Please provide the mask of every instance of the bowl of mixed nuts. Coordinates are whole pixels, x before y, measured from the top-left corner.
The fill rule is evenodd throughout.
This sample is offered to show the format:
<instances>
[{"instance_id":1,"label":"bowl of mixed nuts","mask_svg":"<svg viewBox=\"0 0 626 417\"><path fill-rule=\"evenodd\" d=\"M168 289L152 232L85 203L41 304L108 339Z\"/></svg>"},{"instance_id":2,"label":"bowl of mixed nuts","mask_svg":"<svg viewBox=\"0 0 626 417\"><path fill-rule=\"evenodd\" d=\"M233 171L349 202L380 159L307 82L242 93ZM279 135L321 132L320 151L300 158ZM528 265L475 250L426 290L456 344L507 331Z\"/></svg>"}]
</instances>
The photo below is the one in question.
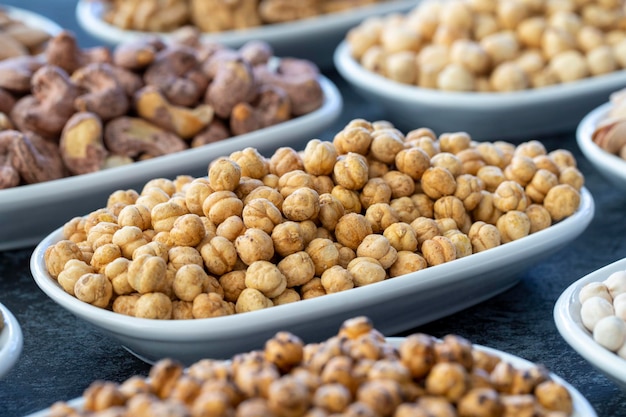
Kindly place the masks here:
<instances>
[{"instance_id":1,"label":"bowl of mixed nuts","mask_svg":"<svg viewBox=\"0 0 626 417\"><path fill-rule=\"evenodd\" d=\"M554 317L558 331L568 344L581 356L620 387L626 391L626 302L626 259L621 259L592 272L572 283L559 297L554 308Z\"/></svg>"},{"instance_id":2,"label":"bowl of mixed nuts","mask_svg":"<svg viewBox=\"0 0 626 417\"><path fill-rule=\"evenodd\" d=\"M609 93L626 85L626 32L618 26L621 10L614 11L609 5L590 4L577 5L569 1L566 9L549 2L530 2L449 0L442 2L419 2L410 12L369 18L350 30L335 52L335 64L341 75L363 95L384 108L388 119L401 126L427 124L437 131L465 130L478 140L518 140L529 136L573 130L585 114L605 101Z\"/></svg>"},{"instance_id":3,"label":"bowl of mixed nuts","mask_svg":"<svg viewBox=\"0 0 626 417\"><path fill-rule=\"evenodd\" d=\"M622 190L626 190L626 133L624 129L626 119L623 114L624 89L611 93L609 101L599 106L593 110L581 120L576 132L577 143L582 152L604 178L609 182Z\"/></svg>"},{"instance_id":4,"label":"bowl of mixed nuts","mask_svg":"<svg viewBox=\"0 0 626 417\"><path fill-rule=\"evenodd\" d=\"M474 142L464 131L436 136L428 127L404 133L388 122L354 119L330 140L310 139L300 152L287 146L265 155L250 146L209 163L207 177L152 178L142 188L115 191L97 210L72 218L40 242L31 257L31 270L36 283L53 301L116 339L140 357L152 361L168 356L190 362L207 355L217 357L252 348L280 329L294 330L309 340L326 337L329 328L352 316L366 314L378 322L385 334L392 335L481 302L515 285L523 269L567 245L585 230L594 215L593 200L570 152L560 149L549 151L538 140L521 144Z\"/></svg>"}]
</instances>

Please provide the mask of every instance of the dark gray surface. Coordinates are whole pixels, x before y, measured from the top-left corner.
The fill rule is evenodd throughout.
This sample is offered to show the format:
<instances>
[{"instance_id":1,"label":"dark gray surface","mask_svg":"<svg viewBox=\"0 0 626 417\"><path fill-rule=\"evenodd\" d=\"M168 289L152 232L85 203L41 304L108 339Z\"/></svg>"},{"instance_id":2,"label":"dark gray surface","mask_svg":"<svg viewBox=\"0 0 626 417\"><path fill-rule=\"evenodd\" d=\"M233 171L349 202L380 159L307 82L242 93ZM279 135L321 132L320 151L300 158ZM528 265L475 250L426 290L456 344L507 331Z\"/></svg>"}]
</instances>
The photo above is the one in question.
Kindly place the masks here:
<instances>
[{"instance_id":1,"label":"dark gray surface","mask_svg":"<svg viewBox=\"0 0 626 417\"><path fill-rule=\"evenodd\" d=\"M586 179L586 185L595 198L596 216L582 236L570 245L543 262L528 261L528 271L522 275L520 283L502 294L462 312L405 333L419 331L439 336L451 333L460 334L473 342L489 346L543 364L577 388L590 402L600 416L626 416L626 395L572 350L557 333L552 314L554 304L560 293L572 282L596 269L626 256L626 224L624 216L626 196L608 185L582 156L575 143L574 131L556 136L524 139L540 139L548 149L565 148L573 152ZM47 407L57 400L68 400L79 396L92 381L99 379L121 381L134 374L145 374L150 367L131 355L116 342L102 335L58 306L40 291L30 275L29 260L33 248L21 250L0 252L0 301L16 315L24 334L24 348L18 363L0 382L0 417L23 416ZM75 0L16 1L4 3L40 12L76 33L82 46L98 45L98 41L88 36L78 27L74 15ZM328 140L349 120L359 117L371 120L385 119L385 115L377 106L366 103L354 94L335 72L326 73L338 86L344 95L345 107L339 122L318 137Z\"/></svg>"}]
</instances>

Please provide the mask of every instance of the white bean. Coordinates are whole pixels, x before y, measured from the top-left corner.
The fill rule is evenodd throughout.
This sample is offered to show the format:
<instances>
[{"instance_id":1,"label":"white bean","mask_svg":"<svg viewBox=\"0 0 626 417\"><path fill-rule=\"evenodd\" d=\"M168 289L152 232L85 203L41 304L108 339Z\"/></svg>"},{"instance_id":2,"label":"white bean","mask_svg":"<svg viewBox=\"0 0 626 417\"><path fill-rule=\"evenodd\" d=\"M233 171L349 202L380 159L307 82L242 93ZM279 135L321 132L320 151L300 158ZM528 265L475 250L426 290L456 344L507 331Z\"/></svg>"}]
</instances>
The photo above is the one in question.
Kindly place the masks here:
<instances>
[{"instance_id":1,"label":"white bean","mask_svg":"<svg viewBox=\"0 0 626 417\"><path fill-rule=\"evenodd\" d=\"M612 304L605 299L597 296L594 296L585 301L582 305L581 310L581 318L584 325L588 330L593 331L595 326L598 321L608 316L614 316L614 309Z\"/></svg>"},{"instance_id":2,"label":"white bean","mask_svg":"<svg viewBox=\"0 0 626 417\"><path fill-rule=\"evenodd\" d=\"M626 340L626 322L615 316L607 316L598 321L595 326L593 332L593 336L595 341L605 348L614 352L621 348Z\"/></svg>"}]
</instances>

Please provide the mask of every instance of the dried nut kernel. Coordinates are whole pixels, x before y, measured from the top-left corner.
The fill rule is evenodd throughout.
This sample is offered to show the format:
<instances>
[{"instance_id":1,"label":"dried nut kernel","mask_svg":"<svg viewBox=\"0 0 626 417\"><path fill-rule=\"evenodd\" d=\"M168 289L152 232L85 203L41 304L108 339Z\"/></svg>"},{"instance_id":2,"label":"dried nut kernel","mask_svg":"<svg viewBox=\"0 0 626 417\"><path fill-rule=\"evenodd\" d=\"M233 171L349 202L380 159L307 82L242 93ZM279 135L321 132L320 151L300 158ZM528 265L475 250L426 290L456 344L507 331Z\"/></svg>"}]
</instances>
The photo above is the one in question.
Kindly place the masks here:
<instances>
[{"instance_id":1,"label":"dried nut kernel","mask_svg":"<svg viewBox=\"0 0 626 417\"><path fill-rule=\"evenodd\" d=\"M335 183L344 187L350 190L361 190L367 182L369 178L367 161L364 156L357 153L350 153L339 155L336 159L333 169L333 179Z\"/></svg>"},{"instance_id":2,"label":"dried nut kernel","mask_svg":"<svg viewBox=\"0 0 626 417\"><path fill-rule=\"evenodd\" d=\"M431 167L424 172L421 179L422 190L427 196L435 200L446 195L453 195L456 189L456 182L452 174L447 169L439 167Z\"/></svg>"},{"instance_id":3,"label":"dried nut kernel","mask_svg":"<svg viewBox=\"0 0 626 417\"><path fill-rule=\"evenodd\" d=\"M337 158L338 153L333 143L319 140L320 139L313 139L308 142L304 150L302 157L304 171L312 175L328 175L332 174Z\"/></svg>"},{"instance_id":4,"label":"dried nut kernel","mask_svg":"<svg viewBox=\"0 0 626 417\"><path fill-rule=\"evenodd\" d=\"M501 183L496 189L493 194L493 204L499 211L506 212L512 210L517 210L521 211L525 210L528 205L528 199L522 186L517 182L506 180Z\"/></svg>"},{"instance_id":5,"label":"dried nut kernel","mask_svg":"<svg viewBox=\"0 0 626 417\"><path fill-rule=\"evenodd\" d=\"M314 189L303 187L295 190L292 193L285 197L282 207L283 213L287 219L294 221L315 220L318 216L320 210L319 195Z\"/></svg>"},{"instance_id":6,"label":"dried nut kernel","mask_svg":"<svg viewBox=\"0 0 626 417\"><path fill-rule=\"evenodd\" d=\"M512 210L503 214L497 221L496 225L501 237L501 243L505 243L525 237L530 233L531 224L528 215L522 211Z\"/></svg>"},{"instance_id":7,"label":"dried nut kernel","mask_svg":"<svg viewBox=\"0 0 626 417\"><path fill-rule=\"evenodd\" d=\"M496 226L480 221L473 223L468 233L474 252L479 252L501 245L501 236Z\"/></svg>"},{"instance_id":8,"label":"dried nut kernel","mask_svg":"<svg viewBox=\"0 0 626 417\"><path fill-rule=\"evenodd\" d=\"M233 161L227 158L220 158L211 163L208 172L209 186L216 191L234 191L237 187L241 178L241 169L239 165Z\"/></svg>"},{"instance_id":9,"label":"dried nut kernel","mask_svg":"<svg viewBox=\"0 0 626 417\"><path fill-rule=\"evenodd\" d=\"M422 245L421 248L422 253L428 264L428 265L432 266L455 260L456 258L456 248L450 239L444 236L435 236L430 239L425 240Z\"/></svg>"},{"instance_id":10,"label":"dried nut kernel","mask_svg":"<svg viewBox=\"0 0 626 417\"><path fill-rule=\"evenodd\" d=\"M235 239L234 246L239 257L246 265L250 265L256 261L263 260L267 261L271 260L275 252L273 242L271 236L263 230L256 228L251 228L246 230L243 234L239 236Z\"/></svg>"},{"instance_id":11,"label":"dried nut kernel","mask_svg":"<svg viewBox=\"0 0 626 417\"><path fill-rule=\"evenodd\" d=\"M385 270L380 263L376 259L367 257L357 257L348 263L347 270L352 274L354 285L356 287L367 285L384 280L386 278L386 274Z\"/></svg>"},{"instance_id":12,"label":"dried nut kernel","mask_svg":"<svg viewBox=\"0 0 626 417\"><path fill-rule=\"evenodd\" d=\"M338 242L354 250L356 250L365 237L372 234L372 227L363 215L355 213L348 213L341 217L338 222L335 229L335 236Z\"/></svg>"}]
</instances>

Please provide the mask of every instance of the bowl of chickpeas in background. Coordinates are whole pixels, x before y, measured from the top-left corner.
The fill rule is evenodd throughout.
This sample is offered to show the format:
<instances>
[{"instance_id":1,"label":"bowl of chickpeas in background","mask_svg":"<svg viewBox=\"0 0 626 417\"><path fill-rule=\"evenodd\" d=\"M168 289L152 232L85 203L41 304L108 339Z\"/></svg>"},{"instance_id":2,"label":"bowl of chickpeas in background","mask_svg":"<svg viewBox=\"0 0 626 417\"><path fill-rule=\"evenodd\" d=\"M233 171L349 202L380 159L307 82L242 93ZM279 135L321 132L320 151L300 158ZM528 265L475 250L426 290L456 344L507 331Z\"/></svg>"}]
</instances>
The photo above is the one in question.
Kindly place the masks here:
<instances>
[{"instance_id":1,"label":"bowl of chickpeas in background","mask_svg":"<svg viewBox=\"0 0 626 417\"><path fill-rule=\"evenodd\" d=\"M36 283L54 302L118 341L142 359L153 361L168 355L188 363L206 356L220 357L256 347L278 330L287 329L310 341L328 336L329 329L351 316L368 315L389 336L467 308L514 286L527 266L559 250L581 234L594 217L594 203L571 152L557 149L548 152L538 140L515 146L472 141L466 133L427 138L427 129L416 129L414 141L387 122L355 119L336 134L332 142L311 138L301 152L286 146L266 155L250 147L210 162L207 177L154 178L137 190L117 190L101 208L70 220L42 240L31 256L31 271ZM485 162L482 155L493 161L500 155L504 169ZM476 176L460 172L477 168Z\"/></svg>"},{"instance_id":2,"label":"bowl of chickpeas in background","mask_svg":"<svg viewBox=\"0 0 626 417\"><path fill-rule=\"evenodd\" d=\"M16 318L7 307L0 303L0 378L7 374L18 360L22 350L23 344L23 338L20 326Z\"/></svg>"},{"instance_id":3,"label":"bowl of chickpeas in background","mask_svg":"<svg viewBox=\"0 0 626 417\"><path fill-rule=\"evenodd\" d=\"M612 96L610 101L599 106L593 110L582 119L576 131L577 144L584 155L607 181L626 192L626 145L626 129L626 119L618 113L622 107L623 92L619 92Z\"/></svg>"},{"instance_id":4,"label":"bowl of chickpeas in background","mask_svg":"<svg viewBox=\"0 0 626 417\"><path fill-rule=\"evenodd\" d=\"M400 126L427 124L436 131L467 131L477 140L513 140L525 137L574 130L580 119L595 107L605 102L610 93L626 85L626 33L619 25L622 4L606 5L593 2L580 5L572 1L558 2L525 2L462 0L449 0L444 2L422 1L406 14L394 14L367 19L352 29L335 51L334 60L339 73L363 96L384 108L387 118Z\"/></svg>"},{"instance_id":5,"label":"bowl of chickpeas in background","mask_svg":"<svg viewBox=\"0 0 626 417\"><path fill-rule=\"evenodd\" d=\"M626 321L626 296L620 294L626 293L626 259L622 259L594 271L574 282L559 297L554 308L554 317L557 328L564 340L581 356L620 387L626 391Z\"/></svg>"}]
</instances>

